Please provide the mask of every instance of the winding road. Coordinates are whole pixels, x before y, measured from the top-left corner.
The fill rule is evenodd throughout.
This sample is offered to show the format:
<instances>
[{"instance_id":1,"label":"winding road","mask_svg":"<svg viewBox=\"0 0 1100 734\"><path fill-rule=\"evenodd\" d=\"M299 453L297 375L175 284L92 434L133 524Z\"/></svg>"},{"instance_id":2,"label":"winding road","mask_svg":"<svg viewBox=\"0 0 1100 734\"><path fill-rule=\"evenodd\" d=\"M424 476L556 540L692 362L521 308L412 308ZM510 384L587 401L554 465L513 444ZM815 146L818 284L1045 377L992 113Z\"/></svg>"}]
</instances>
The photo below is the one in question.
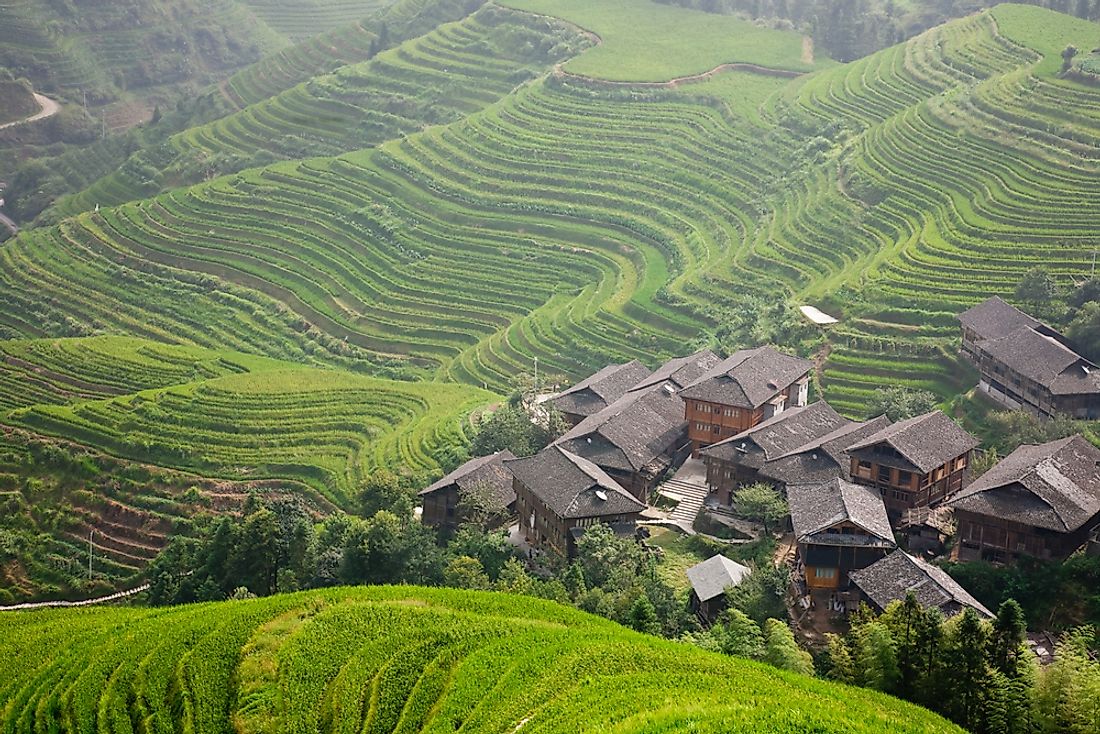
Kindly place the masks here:
<instances>
[{"instance_id":1,"label":"winding road","mask_svg":"<svg viewBox=\"0 0 1100 734\"><path fill-rule=\"evenodd\" d=\"M35 93L33 95L40 107L40 111L28 117L2 124L0 124L0 130L19 125L33 122L51 117L57 114L61 108L59 103L41 94Z\"/></svg>"}]
</instances>

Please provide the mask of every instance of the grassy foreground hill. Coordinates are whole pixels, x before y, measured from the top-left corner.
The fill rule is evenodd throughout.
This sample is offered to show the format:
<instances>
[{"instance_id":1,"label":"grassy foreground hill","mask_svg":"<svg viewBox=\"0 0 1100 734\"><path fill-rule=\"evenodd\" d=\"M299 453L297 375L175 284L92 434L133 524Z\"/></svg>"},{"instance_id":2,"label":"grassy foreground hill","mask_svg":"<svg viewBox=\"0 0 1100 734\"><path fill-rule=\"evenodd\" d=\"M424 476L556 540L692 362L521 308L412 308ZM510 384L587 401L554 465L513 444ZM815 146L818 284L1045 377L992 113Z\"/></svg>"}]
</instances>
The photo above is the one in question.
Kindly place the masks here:
<instances>
[{"instance_id":1,"label":"grassy foreground hill","mask_svg":"<svg viewBox=\"0 0 1100 734\"><path fill-rule=\"evenodd\" d=\"M768 667L637 634L612 623L548 602L506 595L399 587L375 587L302 593L259 600L156 609L108 609L11 613L0 616L0 653L9 664L0 683L0 720L5 730L88 732L178 731L193 732L498 732L715 732L922 733L962 731L929 712L888 697L777 671Z\"/></svg>"}]
</instances>

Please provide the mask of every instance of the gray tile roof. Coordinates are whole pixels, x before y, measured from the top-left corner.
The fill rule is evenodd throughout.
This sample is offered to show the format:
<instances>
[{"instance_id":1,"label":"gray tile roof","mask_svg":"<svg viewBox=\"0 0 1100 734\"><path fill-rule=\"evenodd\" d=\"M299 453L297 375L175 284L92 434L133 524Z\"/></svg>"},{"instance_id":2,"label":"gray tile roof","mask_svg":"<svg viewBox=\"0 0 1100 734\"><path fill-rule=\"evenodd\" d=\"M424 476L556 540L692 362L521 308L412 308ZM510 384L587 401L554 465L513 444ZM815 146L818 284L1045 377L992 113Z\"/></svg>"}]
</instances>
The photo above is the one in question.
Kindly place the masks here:
<instances>
[{"instance_id":1,"label":"gray tile roof","mask_svg":"<svg viewBox=\"0 0 1100 734\"><path fill-rule=\"evenodd\" d=\"M461 491L480 485L490 488L495 503L501 509L508 507L515 501L512 473L504 466L503 461L516 458L510 451L504 450L493 454L472 459L418 493L421 497L455 485Z\"/></svg>"},{"instance_id":2,"label":"gray tile roof","mask_svg":"<svg viewBox=\"0 0 1100 734\"><path fill-rule=\"evenodd\" d=\"M593 463L553 444L531 457L508 460L503 463L521 483L561 518L585 518L638 513L645 509L645 505L634 498L601 469Z\"/></svg>"},{"instance_id":3,"label":"gray tile roof","mask_svg":"<svg viewBox=\"0 0 1100 734\"><path fill-rule=\"evenodd\" d=\"M670 359L650 375L639 381L631 390L641 390L669 380L677 389L681 389L697 379L720 362L720 358L712 351L707 348L686 357Z\"/></svg>"},{"instance_id":4,"label":"gray tile roof","mask_svg":"<svg viewBox=\"0 0 1100 734\"><path fill-rule=\"evenodd\" d=\"M959 613L966 607L974 608L980 615L991 619L994 615L941 569L918 558L898 550L864 569L850 572L849 576L852 584L861 590L880 610L884 610L889 603L903 600L911 591L923 608L939 608L947 617Z\"/></svg>"},{"instance_id":5,"label":"gray tile roof","mask_svg":"<svg viewBox=\"0 0 1100 734\"><path fill-rule=\"evenodd\" d=\"M755 349L739 351L716 365L686 387L681 393L681 397L749 408L760 407L811 370L813 362L780 352L769 345Z\"/></svg>"},{"instance_id":6,"label":"gray tile roof","mask_svg":"<svg viewBox=\"0 0 1100 734\"><path fill-rule=\"evenodd\" d=\"M974 331L980 339L996 339L1014 332L1023 327L1034 327L1040 325L1039 321L1009 304L999 297L995 296L961 313L958 318L963 327Z\"/></svg>"},{"instance_id":7,"label":"gray tile roof","mask_svg":"<svg viewBox=\"0 0 1100 734\"><path fill-rule=\"evenodd\" d=\"M835 478L848 478L850 469L848 447L881 430L891 423L884 415L862 423L848 422L829 433L764 464L759 471L762 477L784 484L813 484L825 482Z\"/></svg>"},{"instance_id":8,"label":"gray tile roof","mask_svg":"<svg viewBox=\"0 0 1100 734\"><path fill-rule=\"evenodd\" d=\"M851 422L836 413L834 409L824 401L819 401L805 407L788 409L741 433L700 450L703 455L733 463L742 463L741 459L756 455L759 465L779 457L796 448L828 434Z\"/></svg>"},{"instance_id":9,"label":"gray tile roof","mask_svg":"<svg viewBox=\"0 0 1100 734\"><path fill-rule=\"evenodd\" d=\"M727 588L738 586L750 574L752 570L721 555L716 555L687 569L686 573L696 595L700 601L706 602L723 594Z\"/></svg>"},{"instance_id":10,"label":"gray tile roof","mask_svg":"<svg viewBox=\"0 0 1100 734\"><path fill-rule=\"evenodd\" d=\"M630 472L639 471L677 448L686 441L686 425L682 400L665 383L630 392L597 414L587 417L561 437L555 443L604 467Z\"/></svg>"},{"instance_id":11,"label":"gray tile roof","mask_svg":"<svg viewBox=\"0 0 1100 734\"><path fill-rule=\"evenodd\" d=\"M895 423L849 447L851 453L885 442L891 446L923 473L927 473L949 461L975 448L980 442L941 411L933 411L926 414Z\"/></svg>"},{"instance_id":12,"label":"gray tile roof","mask_svg":"<svg viewBox=\"0 0 1100 734\"><path fill-rule=\"evenodd\" d=\"M954 508L1060 532L1074 532L1100 513L1100 450L1080 435L1039 445L1022 445L980 477L949 503Z\"/></svg>"},{"instance_id":13,"label":"gray tile roof","mask_svg":"<svg viewBox=\"0 0 1100 734\"><path fill-rule=\"evenodd\" d=\"M893 533L881 495L872 487L857 485L837 477L827 483L812 485L787 485L787 495L795 537L799 543L826 545L855 545L877 547L895 547ZM861 534L832 534L825 531L845 521L862 528L865 532Z\"/></svg>"},{"instance_id":14,"label":"gray tile roof","mask_svg":"<svg viewBox=\"0 0 1100 734\"><path fill-rule=\"evenodd\" d=\"M1055 395L1065 395L1091 393L1100 393L1100 368L1081 356L1060 339L1056 332L1042 333L1034 328L1023 327L1004 336L983 340L977 344L979 349L1016 372L1046 387Z\"/></svg>"},{"instance_id":15,"label":"gray tile roof","mask_svg":"<svg viewBox=\"0 0 1100 734\"><path fill-rule=\"evenodd\" d=\"M548 403L563 412L583 416L592 415L620 398L637 383L650 374L649 369L639 362L635 360L627 363L609 365L569 388L548 399Z\"/></svg>"}]
</instances>

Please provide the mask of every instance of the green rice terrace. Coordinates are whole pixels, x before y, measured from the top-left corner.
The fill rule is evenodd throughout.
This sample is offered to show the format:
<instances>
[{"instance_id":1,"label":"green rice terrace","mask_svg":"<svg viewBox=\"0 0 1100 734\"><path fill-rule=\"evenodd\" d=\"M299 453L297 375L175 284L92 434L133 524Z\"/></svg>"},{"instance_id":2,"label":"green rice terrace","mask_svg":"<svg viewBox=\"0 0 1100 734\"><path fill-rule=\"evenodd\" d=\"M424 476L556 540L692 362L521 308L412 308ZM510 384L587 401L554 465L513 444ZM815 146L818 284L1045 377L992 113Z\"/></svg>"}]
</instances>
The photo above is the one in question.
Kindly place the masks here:
<instances>
[{"instance_id":1,"label":"green rice terrace","mask_svg":"<svg viewBox=\"0 0 1100 734\"><path fill-rule=\"evenodd\" d=\"M242 732L325 731L468 732L689 731L704 732L961 732L927 710L882 695L812 679L644 635L557 604L502 594L427 590L410 586L332 590L176 608L43 611L0 617L0 652L10 664L0 685L0 720L5 730L147 731Z\"/></svg>"}]
</instances>

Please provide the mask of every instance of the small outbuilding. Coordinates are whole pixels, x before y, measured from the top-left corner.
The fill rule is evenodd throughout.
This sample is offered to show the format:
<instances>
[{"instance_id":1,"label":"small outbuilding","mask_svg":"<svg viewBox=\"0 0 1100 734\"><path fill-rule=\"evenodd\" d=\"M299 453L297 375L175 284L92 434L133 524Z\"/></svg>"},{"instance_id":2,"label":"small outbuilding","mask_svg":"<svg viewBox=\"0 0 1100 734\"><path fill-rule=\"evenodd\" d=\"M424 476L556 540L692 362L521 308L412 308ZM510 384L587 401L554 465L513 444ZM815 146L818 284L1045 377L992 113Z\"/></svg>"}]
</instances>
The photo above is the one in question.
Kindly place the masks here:
<instances>
[{"instance_id":1,"label":"small outbuilding","mask_svg":"<svg viewBox=\"0 0 1100 734\"><path fill-rule=\"evenodd\" d=\"M899 550L868 567L851 573L850 578L853 590L858 592L858 600L867 603L877 612L882 613L891 602L904 600L911 592L923 609L938 608L946 618L960 613L967 607L972 608L985 619L992 619L994 615L943 570L919 558Z\"/></svg>"},{"instance_id":2,"label":"small outbuilding","mask_svg":"<svg viewBox=\"0 0 1100 734\"><path fill-rule=\"evenodd\" d=\"M712 624L727 607L725 590L737 586L752 573L750 569L719 554L689 568L686 573L692 586L691 607L704 624Z\"/></svg>"},{"instance_id":3,"label":"small outbuilding","mask_svg":"<svg viewBox=\"0 0 1100 734\"><path fill-rule=\"evenodd\" d=\"M481 500L487 509L506 516L511 514L516 500L512 475L502 462L516 458L510 451L504 450L493 454L472 459L434 483L419 492L423 507L421 519L425 525L455 531L463 520L461 504L465 494L471 492L483 492Z\"/></svg>"}]
</instances>

